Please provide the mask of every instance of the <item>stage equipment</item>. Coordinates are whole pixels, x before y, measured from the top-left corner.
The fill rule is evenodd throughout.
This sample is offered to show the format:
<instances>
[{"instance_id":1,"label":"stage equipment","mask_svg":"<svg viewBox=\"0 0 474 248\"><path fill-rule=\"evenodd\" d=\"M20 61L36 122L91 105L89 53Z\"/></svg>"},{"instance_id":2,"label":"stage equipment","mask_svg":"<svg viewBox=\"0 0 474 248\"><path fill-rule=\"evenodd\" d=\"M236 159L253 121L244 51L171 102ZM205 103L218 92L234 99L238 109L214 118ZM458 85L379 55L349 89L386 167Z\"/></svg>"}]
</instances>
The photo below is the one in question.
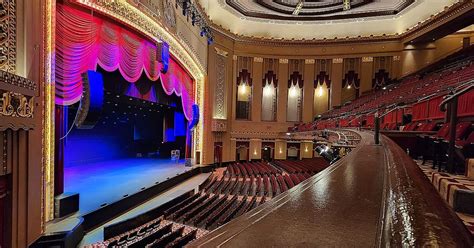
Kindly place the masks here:
<instances>
[{"instance_id":1,"label":"stage equipment","mask_svg":"<svg viewBox=\"0 0 474 248\"><path fill-rule=\"evenodd\" d=\"M330 163L332 164L333 163L339 159L339 158L334 152L334 151L327 146L325 145L320 145L315 149L317 153Z\"/></svg>"},{"instance_id":2,"label":"stage equipment","mask_svg":"<svg viewBox=\"0 0 474 248\"><path fill-rule=\"evenodd\" d=\"M193 115L192 119L189 123L188 129L192 130L196 127L199 122L200 115L199 110L199 105L195 104L193 104L192 107L192 111Z\"/></svg>"},{"instance_id":3,"label":"stage equipment","mask_svg":"<svg viewBox=\"0 0 474 248\"><path fill-rule=\"evenodd\" d=\"M169 57L170 59L169 47L168 43L164 42L162 42L157 44L157 53L156 51L157 57L157 61L161 63L163 66L161 70L162 73L167 73L169 65Z\"/></svg>"},{"instance_id":4,"label":"stage equipment","mask_svg":"<svg viewBox=\"0 0 474 248\"><path fill-rule=\"evenodd\" d=\"M82 74L83 82L83 94L80 103L78 111L74 122L77 128L82 129L92 129L97 123L99 119L102 112L104 95L104 90L102 74L91 70L89 70Z\"/></svg>"},{"instance_id":5,"label":"stage equipment","mask_svg":"<svg viewBox=\"0 0 474 248\"><path fill-rule=\"evenodd\" d=\"M55 197L55 205L54 212L55 218L61 218L76 212L79 210L79 194L75 193L76 194L68 193L64 193Z\"/></svg>"}]
</instances>

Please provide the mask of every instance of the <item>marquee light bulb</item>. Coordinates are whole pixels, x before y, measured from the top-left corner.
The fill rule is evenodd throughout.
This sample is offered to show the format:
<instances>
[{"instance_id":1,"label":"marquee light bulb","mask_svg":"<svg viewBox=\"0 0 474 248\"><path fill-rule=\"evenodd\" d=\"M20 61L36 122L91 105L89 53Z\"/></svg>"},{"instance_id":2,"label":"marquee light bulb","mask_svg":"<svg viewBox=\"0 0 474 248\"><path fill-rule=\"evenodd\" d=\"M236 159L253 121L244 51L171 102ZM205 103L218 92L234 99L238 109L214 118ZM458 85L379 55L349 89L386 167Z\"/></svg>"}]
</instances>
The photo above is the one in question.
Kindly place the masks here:
<instances>
[{"instance_id":1,"label":"marquee light bulb","mask_svg":"<svg viewBox=\"0 0 474 248\"><path fill-rule=\"evenodd\" d=\"M351 89L351 85L349 85L348 84L347 89Z\"/></svg>"}]
</instances>

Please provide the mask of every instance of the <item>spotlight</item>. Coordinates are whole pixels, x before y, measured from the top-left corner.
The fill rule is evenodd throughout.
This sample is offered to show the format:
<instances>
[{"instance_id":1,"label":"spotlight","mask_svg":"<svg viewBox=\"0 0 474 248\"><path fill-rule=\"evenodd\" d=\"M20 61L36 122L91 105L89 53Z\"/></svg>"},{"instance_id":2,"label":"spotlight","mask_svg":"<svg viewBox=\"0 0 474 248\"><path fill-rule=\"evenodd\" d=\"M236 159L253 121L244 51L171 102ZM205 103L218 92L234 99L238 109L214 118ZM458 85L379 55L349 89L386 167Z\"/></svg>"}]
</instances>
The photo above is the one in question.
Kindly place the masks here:
<instances>
[{"instance_id":1,"label":"spotlight","mask_svg":"<svg viewBox=\"0 0 474 248\"><path fill-rule=\"evenodd\" d=\"M338 158L334 153L332 149L325 145L321 145L316 148L316 152L331 164L337 160Z\"/></svg>"}]
</instances>

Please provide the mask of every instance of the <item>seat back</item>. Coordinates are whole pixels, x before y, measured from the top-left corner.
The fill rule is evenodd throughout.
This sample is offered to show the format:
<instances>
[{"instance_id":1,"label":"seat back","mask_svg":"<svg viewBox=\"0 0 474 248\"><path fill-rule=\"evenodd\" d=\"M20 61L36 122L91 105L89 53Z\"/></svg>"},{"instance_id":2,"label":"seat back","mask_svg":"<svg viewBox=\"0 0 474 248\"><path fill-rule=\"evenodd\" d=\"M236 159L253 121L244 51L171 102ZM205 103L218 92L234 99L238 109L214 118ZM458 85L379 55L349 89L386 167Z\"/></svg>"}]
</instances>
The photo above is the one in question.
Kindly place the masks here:
<instances>
[{"instance_id":1,"label":"seat back","mask_svg":"<svg viewBox=\"0 0 474 248\"><path fill-rule=\"evenodd\" d=\"M460 140L461 139L465 136L471 128L471 122L461 122L456 125L455 138L456 140Z\"/></svg>"},{"instance_id":2,"label":"seat back","mask_svg":"<svg viewBox=\"0 0 474 248\"><path fill-rule=\"evenodd\" d=\"M435 135L435 137L442 138L447 138L449 134L450 128L450 124L448 123L443 124L442 126Z\"/></svg>"}]
</instances>

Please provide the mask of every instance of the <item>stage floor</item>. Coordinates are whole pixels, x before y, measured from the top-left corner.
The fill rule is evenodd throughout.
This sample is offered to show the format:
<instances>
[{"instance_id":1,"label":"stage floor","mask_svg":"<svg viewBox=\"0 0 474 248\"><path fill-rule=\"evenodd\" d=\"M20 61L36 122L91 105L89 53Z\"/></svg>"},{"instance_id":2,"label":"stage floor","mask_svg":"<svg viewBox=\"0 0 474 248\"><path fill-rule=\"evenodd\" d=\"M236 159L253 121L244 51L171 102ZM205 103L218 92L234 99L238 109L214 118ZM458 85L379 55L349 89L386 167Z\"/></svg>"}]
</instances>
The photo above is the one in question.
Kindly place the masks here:
<instances>
[{"instance_id":1,"label":"stage floor","mask_svg":"<svg viewBox=\"0 0 474 248\"><path fill-rule=\"evenodd\" d=\"M65 178L65 192L80 193L80 198L79 215L98 209L102 204L107 203L109 204L119 200L126 194L131 195L141 190L142 186L148 188L157 182L161 182L173 177L193 168L184 166L184 160L181 160L177 163L168 159L131 158L129 159L112 160L64 168Z\"/></svg>"}]
</instances>

